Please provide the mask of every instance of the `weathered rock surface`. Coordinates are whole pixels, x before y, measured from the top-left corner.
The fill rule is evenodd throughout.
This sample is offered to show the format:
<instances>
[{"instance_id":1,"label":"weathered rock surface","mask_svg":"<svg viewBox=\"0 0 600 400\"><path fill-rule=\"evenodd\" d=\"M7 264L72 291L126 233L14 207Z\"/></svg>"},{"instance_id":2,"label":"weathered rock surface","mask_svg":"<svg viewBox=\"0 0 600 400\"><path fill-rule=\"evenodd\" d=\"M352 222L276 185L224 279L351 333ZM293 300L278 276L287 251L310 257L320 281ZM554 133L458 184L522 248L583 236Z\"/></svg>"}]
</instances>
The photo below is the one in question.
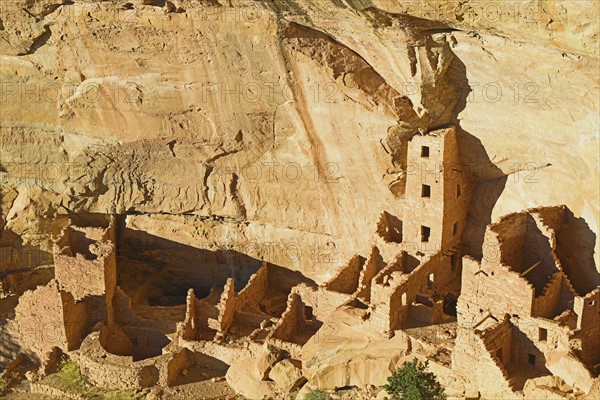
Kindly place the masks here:
<instances>
[{"instance_id":1,"label":"weathered rock surface","mask_svg":"<svg viewBox=\"0 0 600 400\"><path fill-rule=\"evenodd\" d=\"M412 356L435 360L431 368L456 397L469 394L468 377L451 370L450 349L438 350L439 343L416 339L420 326L410 334L374 331L365 321L380 318L382 303L369 303L372 281L384 266L396 268L378 282L383 287L408 277L410 266L391 263L399 251L393 240L378 238L373 231L384 214L388 229L403 211L401 183L420 166L406 160L409 139L460 125L462 167L475 187L465 227L461 226L463 251L475 273L487 225L501 216L541 205L565 205L571 214L559 223L563 233L557 247L575 249L559 257L579 265L600 267L599 60L600 3L586 0L514 1L437 0L433 2L295 0L264 2L242 0L118 1L11 0L0 4L0 327L0 367L22 353L43 355L76 349L90 326L102 320L113 331L97 335L97 349L115 332L114 313L128 324L129 333L153 354L126 355L133 366L141 358L159 357L161 384L188 383L195 374L208 382L213 367L233 390L248 398L281 397L303 385L299 399L310 389L381 386L392 371ZM110 279L72 279L70 286L53 267L52 246L69 218L96 213L120 215L118 265ZM574 396L577 390L591 396L600 391L598 381L577 356L561 349L545 353L545 365L552 374L519 382L526 397L547 398ZM587 283L580 275L569 281L558 274L538 289L554 302L544 317L565 331L582 320L590 327L597 294L577 298L577 305L557 305ZM486 341L473 332L469 346L456 345L467 364L473 348L487 351L484 363L507 381L501 393L513 393L515 383L504 368L503 349L490 347L498 335L516 344L519 323L499 320ZM361 287L323 294L323 287L353 256L375 254L379 257L351 277ZM239 298L234 300L262 260L274 265L273 272ZM316 301L285 301L293 285L302 281ZM194 350L159 355L178 330L186 330L179 343ZM438 292L420 300L441 310L449 299ZM392 315L409 304L397 292L388 308ZM115 247L85 247L91 261ZM90 318L81 300L91 309L101 303L106 316ZM420 292L434 289L433 273L423 277ZM259 347L270 339L285 347L289 353ZM288 326L277 326L285 340L272 335L285 310ZM237 348L221 344L253 336ZM40 327L54 339L40 340ZM435 317L433 312L418 316L422 322ZM483 318L503 317L496 311ZM544 341L536 330L535 344ZM177 399L177 389L166 390Z\"/></svg>"},{"instance_id":2,"label":"weathered rock surface","mask_svg":"<svg viewBox=\"0 0 600 400\"><path fill-rule=\"evenodd\" d=\"M212 3L181 2L185 12L164 14L161 8L137 3L132 9L113 2L21 2L15 1L3 7L2 56L2 157L5 224L16 232L32 236L49 231L35 222L61 212L120 212L208 216L258 225L266 232L290 231L293 243L309 243L320 250L320 258L302 253L303 268L309 268L333 253L333 265L340 265L350 254L345 248L362 248L369 240L370 225L382 208L394 214L396 201L386 186L401 167L393 163L401 142L416 132L460 118L462 127L482 141L495 166L510 176L499 198L494 184L480 194L492 208L494 217L534 205L561 202L588 221L593 231L598 229L597 156L598 62L594 56L598 27L594 18L598 5L593 2L553 2L547 5L528 3L525 10L510 9L516 2L495 3L484 9L482 3L445 1L434 3L442 11L439 23L400 15L403 6L384 1L373 2L374 9L348 1L344 6L308 1L268 4L245 2L219 7ZM311 273L318 279L326 279L330 274L321 266ZM427 7L412 12L408 3L406 13L426 18ZM555 189L570 187L573 181L580 182L578 191ZM450 32L444 22L466 30ZM241 227L242 236L253 230ZM428 30L446 32L430 36Z\"/></svg>"}]
</instances>

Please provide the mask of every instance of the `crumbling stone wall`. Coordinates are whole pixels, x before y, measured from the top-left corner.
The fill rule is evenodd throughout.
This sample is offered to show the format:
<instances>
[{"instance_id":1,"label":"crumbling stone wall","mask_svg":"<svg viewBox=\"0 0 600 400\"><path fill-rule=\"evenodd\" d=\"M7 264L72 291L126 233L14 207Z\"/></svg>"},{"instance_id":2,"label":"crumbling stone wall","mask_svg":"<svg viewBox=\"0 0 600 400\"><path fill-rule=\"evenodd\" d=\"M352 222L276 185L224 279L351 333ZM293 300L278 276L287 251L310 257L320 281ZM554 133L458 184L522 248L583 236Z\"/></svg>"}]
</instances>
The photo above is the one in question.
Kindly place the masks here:
<instances>
[{"instance_id":1,"label":"crumbling stone wall","mask_svg":"<svg viewBox=\"0 0 600 400\"><path fill-rule=\"evenodd\" d=\"M547 282L549 277L559 270L559 261L554 251L556 249L555 232L542 224L536 214L531 214L533 210L510 214L503 217L497 222L489 226L485 235L484 261L497 262L497 260L519 274L530 282L535 289L536 297L540 294ZM493 254L490 249L494 250Z\"/></svg>"},{"instance_id":2,"label":"crumbling stone wall","mask_svg":"<svg viewBox=\"0 0 600 400\"><path fill-rule=\"evenodd\" d=\"M105 284L104 275L105 277L104 263L97 259L91 260L84 258L81 254L77 254L73 257L63 254L55 254L55 275L65 289L73 294L76 299L80 300L87 296L101 295L105 295Z\"/></svg>"},{"instance_id":3,"label":"crumbling stone wall","mask_svg":"<svg viewBox=\"0 0 600 400\"><path fill-rule=\"evenodd\" d=\"M337 275L324 284L324 286L327 290L342 293L351 294L355 293L359 285L359 282L362 269L366 259L359 255L354 255L348 264L339 271Z\"/></svg>"},{"instance_id":4,"label":"crumbling stone wall","mask_svg":"<svg viewBox=\"0 0 600 400\"><path fill-rule=\"evenodd\" d=\"M587 372L583 373L581 361L590 368L598 363L600 347L600 310L597 304L599 289L591 292L589 300L578 295L563 268L564 261L559 257L558 236L564 222L564 209L559 207L555 210L546 208L529 210L504 216L497 222L487 227L481 263L469 257L463 257L462 287L457 306L459 324L464 335L476 344L479 336L493 361L498 357L505 365L508 361L514 366L533 368L540 374L556 374L569 381L587 382ZM500 334L507 320L478 334L479 325L501 317L510 315L512 328L511 353L506 354L507 338ZM467 356L456 351L457 371L467 367L474 360L460 359ZM500 386L494 387L492 382L486 383L486 390L491 394L501 389L502 380ZM563 374L565 367L559 364L564 362L580 372ZM519 390L508 377L500 364L499 367L512 389ZM467 346L457 337L457 349ZM496 341L504 342L501 352L495 345Z\"/></svg>"},{"instance_id":5,"label":"crumbling stone wall","mask_svg":"<svg viewBox=\"0 0 600 400\"><path fill-rule=\"evenodd\" d=\"M511 358L503 359L510 356L511 350L511 328L506 320L493 326L488 332L480 333L473 329L458 328L456 342L452 356L453 370L465 377L467 391L480 393L483 398L514 398L514 392L509 382L507 373L504 364ZM498 349L501 349L503 360L498 359L497 355Z\"/></svg>"},{"instance_id":6,"label":"crumbling stone wall","mask_svg":"<svg viewBox=\"0 0 600 400\"><path fill-rule=\"evenodd\" d=\"M145 318L137 314L132 308L132 303L130 298L117 286L114 297L114 304L116 321L133 343L133 355L138 359L148 358L162 353L161 351L170 341L166 334L176 333L176 321L171 320L160 317L160 310L155 310L157 313L154 318ZM185 310L185 306L163 307L168 314L171 307L172 308ZM182 314L180 321L184 320L184 313L180 313Z\"/></svg>"},{"instance_id":7,"label":"crumbling stone wall","mask_svg":"<svg viewBox=\"0 0 600 400\"><path fill-rule=\"evenodd\" d=\"M94 385L111 389L135 389L149 387L157 384L159 377L159 370L155 365L156 359L150 359L134 362L132 356L119 356L106 352L100 344L99 332L92 332L84 339L77 357L77 364L79 365L82 376L89 382Z\"/></svg>"},{"instance_id":8,"label":"crumbling stone wall","mask_svg":"<svg viewBox=\"0 0 600 400\"><path fill-rule=\"evenodd\" d=\"M488 263L484 260L482 264L468 255L463 258L461 293L457 303L458 321L464 326L472 326L489 314L501 316L507 313L522 316L531 316L533 307L534 287L525 279L520 277L518 273L510 270L507 266Z\"/></svg>"},{"instance_id":9,"label":"crumbling stone wall","mask_svg":"<svg viewBox=\"0 0 600 400\"><path fill-rule=\"evenodd\" d=\"M76 303L72 295L60 289L59 284L56 280L51 280L48 285L39 287L32 291L27 291L20 297L19 302L15 310L15 320L26 342L38 355L43 361L53 348L58 347L64 351L69 351L78 348L87 324L86 309L84 303Z\"/></svg>"},{"instance_id":10,"label":"crumbling stone wall","mask_svg":"<svg viewBox=\"0 0 600 400\"><path fill-rule=\"evenodd\" d=\"M580 356L582 361L588 366L594 366L600 362L600 289L596 289L584 297L575 297L574 302L574 310L578 317L577 326L579 330L577 336L581 339L582 347Z\"/></svg>"},{"instance_id":11,"label":"crumbling stone wall","mask_svg":"<svg viewBox=\"0 0 600 400\"><path fill-rule=\"evenodd\" d=\"M288 299L286 310L270 335L270 338L287 342L303 345L318 329L318 325L308 320L305 315L305 304L297 293L291 293Z\"/></svg>"},{"instance_id":12,"label":"crumbling stone wall","mask_svg":"<svg viewBox=\"0 0 600 400\"><path fill-rule=\"evenodd\" d=\"M234 282L232 278L229 278L226 283L217 308L219 314L217 319L209 319L209 327L217 332L217 338L223 338L229 330L234 320L235 312L235 299Z\"/></svg>"},{"instance_id":13,"label":"crumbling stone wall","mask_svg":"<svg viewBox=\"0 0 600 400\"><path fill-rule=\"evenodd\" d=\"M397 272L394 274L390 274L385 283L377 284L377 283L372 286L371 302L372 306L371 316L369 322L373 329L386 335L391 336L394 330L399 327L408 317L408 296L405 291L405 287L401 283L404 278L402 273Z\"/></svg>"},{"instance_id":14,"label":"crumbling stone wall","mask_svg":"<svg viewBox=\"0 0 600 400\"><path fill-rule=\"evenodd\" d=\"M242 291L240 291L236 297L235 304L235 308L236 312L241 312L247 305L258 303L265 295L268 289L269 278L268 277L268 267L264 262L254 275L252 275L247 284Z\"/></svg>"},{"instance_id":15,"label":"crumbling stone wall","mask_svg":"<svg viewBox=\"0 0 600 400\"><path fill-rule=\"evenodd\" d=\"M430 258L409 273L404 273L405 265L407 259L405 254L399 256L372 279L370 302L372 307L370 321L374 329L391 336L394 329L399 329L402 325L411 316L411 308L416 301L418 294L433 295L437 297L428 310L423 309L426 305L417 305L422 310L415 310L412 315L420 320L436 321L442 316L443 302L438 304L438 300L444 295L450 282L458 278L459 268L453 270L450 257L438 254Z\"/></svg>"},{"instance_id":16,"label":"crumbling stone wall","mask_svg":"<svg viewBox=\"0 0 600 400\"><path fill-rule=\"evenodd\" d=\"M186 309L185 318L182 322L177 325L177 337L181 338L185 340L195 340L197 337L198 324L197 320L196 305L197 300L193 289L189 289L186 298Z\"/></svg>"},{"instance_id":17,"label":"crumbling stone wall","mask_svg":"<svg viewBox=\"0 0 600 400\"><path fill-rule=\"evenodd\" d=\"M568 302L572 300L573 296L564 283L565 277L563 271L557 271L551 278L545 286L539 296L535 297L533 301L532 314L534 316L548 318L552 318L561 313L568 307Z\"/></svg>"},{"instance_id":18,"label":"crumbling stone wall","mask_svg":"<svg viewBox=\"0 0 600 400\"><path fill-rule=\"evenodd\" d=\"M71 293L77 301L83 299L90 304L88 308L95 311L90 318L90 324L105 320L110 324L114 323L113 297L117 278L115 240L116 234L115 218L111 215L106 226L97 226L81 227L70 224L63 229L62 235L55 243L53 248L55 268L55 276L65 290Z\"/></svg>"},{"instance_id":19,"label":"crumbling stone wall","mask_svg":"<svg viewBox=\"0 0 600 400\"><path fill-rule=\"evenodd\" d=\"M325 321L329 314L352 299L352 295L335 291L330 291L321 286L317 287L301 284L293 288L292 293L296 293L299 294L303 302L308 306L312 307L314 317L321 321Z\"/></svg>"},{"instance_id":20,"label":"crumbling stone wall","mask_svg":"<svg viewBox=\"0 0 600 400\"><path fill-rule=\"evenodd\" d=\"M600 284L600 274L597 270L594 259L595 234L589 228L586 222L580 218L576 218L570 210L564 205L552 207L542 207L530 210L536 214L543 224L556 232L556 254L561 261L563 270L574 287L578 295L583 296L596 289Z\"/></svg>"},{"instance_id":21,"label":"crumbling stone wall","mask_svg":"<svg viewBox=\"0 0 600 400\"><path fill-rule=\"evenodd\" d=\"M194 363L194 357L191 351L185 348L183 348L175 353L167 354L167 357L161 357L162 364L159 370L159 384L163 386L173 386L177 377L181 374L182 371L190 366Z\"/></svg>"},{"instance_id":22,"label":"crumbling stone wall","mask_svg":"<svg viewBox=\"0 0 600 400\"><path fill-rule=\"evenodd\" d=\"M481 337L483 344L492 358L496 358L504 366L508 365L511 361L513 342L513 326L508 318L493 326L480 332L477 336Z\"/></svg>"},{"instance_id":23,"label":"crumbling stone wall","mask_svg":"<svg viewBox=\"0 0 600 400\"><path fill-rule=\"evenodd\" d=\"M385 265L384 261L377 246L373 246L369 257L367 261L364 265L360 273L358 283L358 287L354 295L366 301L370 301L372 279L382 270Z\"/></svg>"}]
</instances>

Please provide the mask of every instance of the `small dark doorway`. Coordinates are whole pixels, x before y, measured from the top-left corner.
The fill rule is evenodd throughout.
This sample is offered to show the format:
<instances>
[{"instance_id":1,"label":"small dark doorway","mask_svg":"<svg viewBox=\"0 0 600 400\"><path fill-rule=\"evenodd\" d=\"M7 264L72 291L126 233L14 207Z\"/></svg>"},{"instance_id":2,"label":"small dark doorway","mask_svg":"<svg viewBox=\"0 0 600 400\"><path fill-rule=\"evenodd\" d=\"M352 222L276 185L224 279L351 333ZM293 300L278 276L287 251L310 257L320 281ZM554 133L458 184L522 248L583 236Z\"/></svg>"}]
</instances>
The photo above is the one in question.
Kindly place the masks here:
<instances>
[{"instance_id":1,"label":"small dark doorway","mask_svg":"<svg viewBox=\"0 0 600 400\"><path fill-rule=\"evenodd\" d=\"M304 310L306 320L312 320L313 318L313 308L309 306L305 306L305 312Z\"/></svg>"},{"instance_id":2,"label":"small dark doorway","mask_svg":"<svg viewBox=\"0 0 600 400\"><path fill-rule=\"evenodd\" d=\"M456 308L457 304L457 298L455 295L451 294L447 294L444 298L443 308L443 312L448 315L450 315L454 317L457 317L457 312Z\"/></svg>"}]
</instances>

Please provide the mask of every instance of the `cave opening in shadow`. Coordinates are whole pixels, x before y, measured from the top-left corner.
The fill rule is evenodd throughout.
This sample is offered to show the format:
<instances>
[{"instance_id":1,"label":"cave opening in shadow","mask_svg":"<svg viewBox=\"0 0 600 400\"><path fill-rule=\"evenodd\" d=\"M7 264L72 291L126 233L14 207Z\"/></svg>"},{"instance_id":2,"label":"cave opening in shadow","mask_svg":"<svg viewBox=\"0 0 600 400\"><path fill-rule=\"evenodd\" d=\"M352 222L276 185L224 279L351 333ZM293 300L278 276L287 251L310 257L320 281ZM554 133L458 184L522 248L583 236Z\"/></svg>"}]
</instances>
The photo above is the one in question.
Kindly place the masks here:
<instances>
[{"instance_id":1,"label":"cave opening in shadow","mask_svg":"<svg viewBox=\"0 0 600 400\"><path fill-rule=\"evenodd\" d=\"M261 260L231 249L220 249L213 251L184 244L128 227L124 216L118 216L117 221L117 286L113 300L117 323L131 342L130 351L135 361L161 355L163 350L171 341L170 337L177 331L177 325L186 319L187 299L192 288L196 304L196 315L202 322L195 340L212 340L217 332L203 324L211 319L217 319L219 312L217 306L224 292L228 279L232 279L235 292L239 294L246 288L251 278L262 266L268 277L268 293L258 300L257 307L264 316L259 322L268 317L280 317L285 309L287 298L293 287L301 283L316 284L299 272L275 265L265 263Z\"/></svg>"},{"instance_id":2,"label":"cave opening in shadow","mask_svg":"<svg viewBox=\"0 0 600 400\"><path fill-rule=\"evenodd\" d=\"M245 286L251 275L257 271L262 261L239 252L227 249L220 249L213 251L194 247L126 227L125 218L121 217L118 224L117 245L118 284L134 303L152 306L172 306L185 304L188 290L192 288L199 299L209 296L213 287L222 288L228 278L233 278L236 291Z\"/></svg>"}]
</instances>

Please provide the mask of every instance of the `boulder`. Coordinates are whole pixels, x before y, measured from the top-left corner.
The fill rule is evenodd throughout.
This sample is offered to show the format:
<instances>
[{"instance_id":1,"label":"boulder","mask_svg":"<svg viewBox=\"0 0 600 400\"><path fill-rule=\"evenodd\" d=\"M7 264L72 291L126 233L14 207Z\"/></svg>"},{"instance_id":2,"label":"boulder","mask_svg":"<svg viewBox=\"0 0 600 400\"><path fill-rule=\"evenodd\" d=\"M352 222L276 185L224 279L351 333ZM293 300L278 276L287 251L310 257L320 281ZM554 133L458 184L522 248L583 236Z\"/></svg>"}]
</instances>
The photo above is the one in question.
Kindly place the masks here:
<instances>
[{"instance_id":1,"label":"boulder","mask_svg":"<svg viewBox=\"0 0 600 400\"><path fill-rule=\"evenodd\" d=\"M274 382L266 381L263 380L263 373L259 368L260 363L256 356L242 359L231 365L226 374L226 378L227 382L237 394L240 394L250 399L276 398L276 387Z\"/></svg>"},{"instance_id":2,"label":"boulder","mask_svg":"<svg viewBox=\"0 0 600 400\"><path fill-rule=\"evenodd\" d=\"M303 377L301 369L295 365L293 361L286 359L276 364L269 373L269 378L274 381L277 386L285 393L289 393L300 386L300 385L307 380Z\"/></svg>"}]
</instances>

